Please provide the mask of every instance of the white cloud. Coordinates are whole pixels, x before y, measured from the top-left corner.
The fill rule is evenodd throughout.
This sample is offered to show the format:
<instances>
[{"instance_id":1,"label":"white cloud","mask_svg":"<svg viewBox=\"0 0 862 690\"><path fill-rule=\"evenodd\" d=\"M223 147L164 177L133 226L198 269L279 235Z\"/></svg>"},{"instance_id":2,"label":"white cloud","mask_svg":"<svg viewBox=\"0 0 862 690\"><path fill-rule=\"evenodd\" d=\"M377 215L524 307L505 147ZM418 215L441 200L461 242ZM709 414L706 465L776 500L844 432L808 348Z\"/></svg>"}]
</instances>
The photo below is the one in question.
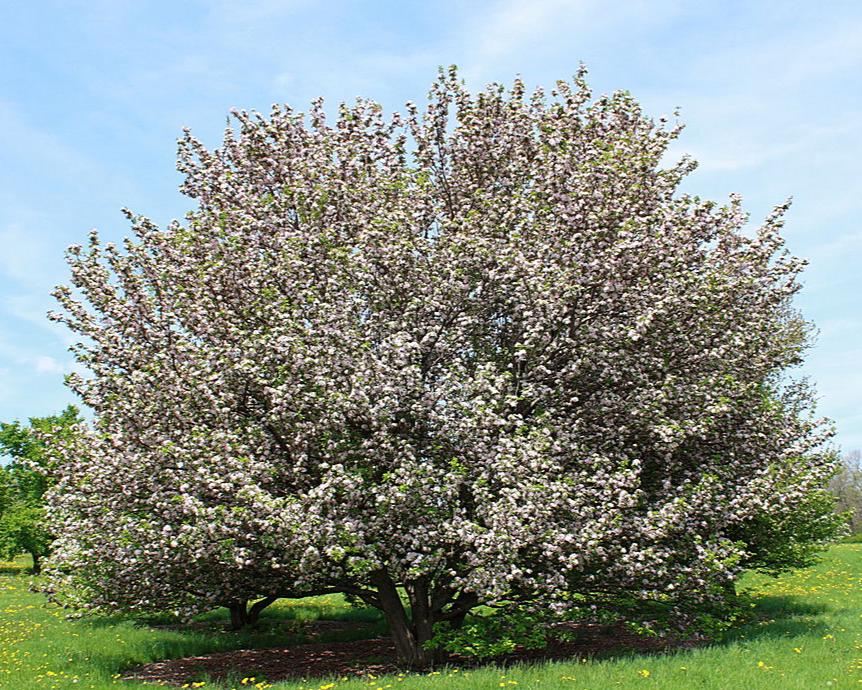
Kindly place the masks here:
<instances>
[{"instance_id":1,"label":"white cloud","mask_svg":"<svg viewBox=\"0 0 862 690\"><path fill-rule=\"evenodd\" d=\"M758 90L781 94L790 87L809 84L827 75L856 68L862 63L862 51L858 48L862 42L862 23L844 22L815 26L799 22L792 31L778 32L769 37L760 36L743 45L733 44L725 50L704 52L701 58L691 62L688 67L693 74L710 75L721 75L730 83L748 85L757 83Z\"/></svg>"},{"instance_id":2,"label":"white cloud","mask_svg":"<svg viewBox=\"0 0 862 690\"><path fill-rule=\"evenodd\" d=\"M68 348L80 339L64 325L48 319L47 314L49 310L59 310L60 306L49 297L47 290L41 294L24 294L10 295L0 302L8 314L38 327L43 330L48 331Z\"/></svg>"},{"instance_id":3,"label":"white cloud","mask_svg":"<svg viewBox=\"0 0 862 690\"><path fill-rule=\"evenodd\" d=\"M91 176L97 168L93 161L59 137L34 125L15 105L7 101L0 101L0 146L4 151L4 156L14 157L26 161L36 163L46 171L60 171L68 177Z\"/></svg>"},{"instance_id":4,"label":"white cloud","mask_svg":"<svg viewBox=\"0 0 862 690\"><path fill-rule=\"evenodd\" d=\"M391 52L375 50L358 55L350 61L350 69L345 71L341 64L318 68L310 80L306 71L294 65L278 73L269 82L270 93L277 102L289 104L298 110L306 110L311 99L323 96L330 110L334 104L342 102L350 103L356 97L362 96L386 105L387 109L400 109L405 99L420 100L423 90L430 86L438 67L452 64L454 51L437 47L433 49L418 48ZM421 87L406 93L399 92L398 85L406 80L418 80Z\"/></svg>"},{"instance_id":5,"label":"white cloud","mask_svg":"<svg viewBox=\"0 0 862 690\"><path fill-rule=\"evenodd\" d=\"M296 79L295 75L291 72L284 72L279 74L273 79L272 86L273 90L278 94L289 93L290 89L295 85Z\"/></svg>"},{"instance_id":6,"label":"white cloud","mask_svg":"<svg viewBox=\"0 0 862 690\"><path fill-rule=\"evenodd\" d=\"M56 266L58 262L50 254L58 254L56 247L50 243L38 227L34 218L34 223L20 222L11 223L0 229L0 245L3 249L0 253L0 272L15 281L28 286L42 285L47 277L46 267L52 263Z\"/></svg>"},{"instance_id":7,"label":"white cloud","mask_svg":"<svg viewBox=\"0 0 862 690\"><path fill-rule=\"evenodd\" d=\"M35 353L25 344L12 340L0 333L0 360L6 369L16 375L27 369L34 371L39 374L58 374L71 372L77 366L73 360L63 361L53 356Z\"/></svg>"},{"instance_id":8,"label":"white cloud","mask_svg":"<svg viewBox=\"0 0 862 690\"><path fill-rule=\"evenodd\" d=\"M558 22L564 17L569 18L579 15L588 15L597 4L592 0L573 2L569 0L534 0L530 2L522 2L518 0L505 0L496 7L479 33L477 47L479 54L487 59L497 57L521 46L527 41L547 31L553 23Z\"/></svg>"},{"instance_id":9,"label":"white cloud","mask_svg":"<svg viewBox=\"0 0 862 690\"><path fill-rule=\"evenodd\" d=\"M271 21L273 18L294 13L310 4L307 0L246 0L239 2L232 0L218 0L209 4L209 16L212 21L229 25L234 25L238 23L253 25L263 22Z\"/></svg>"},{"instance_id":10,"label":"white cloud","mask_svg":"<svg viewBox=\"0 0 862 690\"><path fill-rule=\"evenodd\" d=\"M44 355L42 355L35 358L35 368L38 373L64 373L65 367L52 357Z\"/></svg>"},{"instance_id":11,"label":"white cloud","mask_svg":"<svg viewBox=\"0 0 862 690\"><path fill-rule=\"evenodd\" d=\"M0 402L5 402L11 398L12 393L12 389L8 384L10 373L9 369L5 367L0 367Z\"/></svg>"},{"instance_id":12,"label":"white cloud","mask_svg":"<svg viewBox=\"0 0 862 690\"><path fill-rule=\"evenodd\" d=\"M832 318L820 320L817 325L821 339L844 338L855 338L856 334L862 331L862 319L850 317Z\"/></svg>"},{"instance_id":13,"label":"white cloud","mask_svg":"<svg viewBox=\"0 0 862 690\"><path fill-rule=\"evenodd\" d=\"M816 245L810 250L809 257L814 261L824 261L830 259L844 259L849 256L862 257L862 232L857 228L852 231L838 236L825 242L821 242Z\"/></svg>"},{"instance_id":14,"label":"white cloud","mask_svg":"<svg viewBox=\"0 0 862 690\"><path fill-rule=\"evenodd\" d=\"M765 144L757 141L734 138L728 141L696 144L677 142L668 151L665 158L666 162L674 162L680 159L683 154L687 154L698 161L699 169L706 171L731 171L757 168L770 161L784 157L807 148L807 141L796 139L789 140L785 143Z\"/></svg>"},{"instance_id":15,"label":"white cloud","mask_svg":"<svg viewBox=\"0 0 862 690\"><path fill-rule=\"evenodd\" d=\"M537 54L546 54L551 59L571 54L570 68L573 73L579 60L586 60L596 47L611 44L615 50L620 43L629 42L632 36L646 33L669 22L680 10L679 3L674 0L621 0L611 3L594 0L535 0L528 2L517 0L502 0L486 11L480 12L462 38L470 47L465 74L469 80L485 81L489 74L497 73L499 64L525 65L530 63Z\"/></svg>"}]
</instances>

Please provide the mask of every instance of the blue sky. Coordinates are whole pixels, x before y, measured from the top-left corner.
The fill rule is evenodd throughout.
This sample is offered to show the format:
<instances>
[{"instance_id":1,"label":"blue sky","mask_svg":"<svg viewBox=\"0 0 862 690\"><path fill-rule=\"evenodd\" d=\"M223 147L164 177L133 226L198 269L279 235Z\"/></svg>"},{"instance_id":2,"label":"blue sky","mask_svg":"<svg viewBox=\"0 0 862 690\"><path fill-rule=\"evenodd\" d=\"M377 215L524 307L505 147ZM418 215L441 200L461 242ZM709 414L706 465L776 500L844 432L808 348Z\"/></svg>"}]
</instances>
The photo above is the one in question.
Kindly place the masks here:
<instances>
[{"instance_id":1,"label":"blue sky","mask_svg":"<svg viewBox=\"0 0 862 690\"><path fill-rule=\"evenodd\" d=\"M0 421L53 413L74 399L61 382L71 365L68 334L45 319L53 285L67 281L62 251L95 227L114 240L128 231L119 210L125 205L162 223L184 214L191 204L179 194L175 161L176 139L186 124L209 145L217 145L230 107L265 110L276 101L302 108L318 94L332 104L361 95L374 98L390 110L423 98L438 66L456 63L472 88L522 75L529 84L550 86L586 62L596 92L627 89L656 117L680 107L687 128L673 153L691 153L702 163L684 189L719 200L740 191L755 222L788 196L795 197L785 234L792 252L811 260L798 306L821 330L804 370L819 388L820 412L836 420L843 449L862 448L862 301L859 297L862 125L862 2L676 2L668 0L497 0L493 2L329 2L257 0L158 2L107 0L24 3L0 0L0 415Z\"/></svg>"}]
</instances>

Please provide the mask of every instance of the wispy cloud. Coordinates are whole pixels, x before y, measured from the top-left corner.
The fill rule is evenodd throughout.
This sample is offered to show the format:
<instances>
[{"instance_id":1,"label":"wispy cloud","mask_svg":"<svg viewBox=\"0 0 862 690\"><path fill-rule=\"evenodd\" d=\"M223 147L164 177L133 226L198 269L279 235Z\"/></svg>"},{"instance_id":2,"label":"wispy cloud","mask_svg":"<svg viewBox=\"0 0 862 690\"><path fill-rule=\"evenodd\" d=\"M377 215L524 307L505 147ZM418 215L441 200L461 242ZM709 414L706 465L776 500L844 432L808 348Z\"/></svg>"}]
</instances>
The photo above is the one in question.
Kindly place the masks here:
<instances>
[{"instance_id":1,"label":"wispy cloud","mask_svg":"<svg viewBox=\"0 0 862 690\"><path fill-rule=\"evenodd\" d=\"M559 62L562 57L569 73L557 74L552 78L565 78L577 68L578 62L584 61L608 44L618 46L631 41L632 36L645 35L672 20L680 11L679 3L674 0L621 0L611 3L594 0L536 0L529 2L514 0L499 0L475 15L464 40L471 40L472 47L468 54L467 76L480 81L496 73L500 65L531 65L539 55L549 62Z\"/></svg>"},{"instance_id":2,"label":"wispy cloud","mask_svg":"<svg viewBox=\"0 0 862 690\"><path fill-rule=\"evenodd\" d=\"M723 47L704 52L684 67L688 72L704 75L719 76L731 87L749 87L756 84L760 94L779 94L791 87L807 84L816 89L816 80L828 75L852 70L862 64L862 22L844 17L829 21L828 13L821 16L828 21L816 23L798 22L791 29L768 34L752 35L741 41L734 41Z\"/></svg>"},{"instance_id":3,"label":"wispy cloud","mask_svg":"<svg viewBox=\"0 0 862 690\"><path fill-rule=\"evenodd\" d=\"M585 20L594 12L598 4L593 0L535 0L531 2L522 2L518 0L504 0L491 9L483 25L477 32L476 52L484 59L489 60L522 48L533 43L534 38L547 32L561 23L569 23L579 18Z\"/></svg>"},{"instance_id":4,"label":"wispy cloud","mask_svg":"<svg viewBox=\"0 0 862 690\"><path fill-rule=\"evenodd\" d=\"M71 372L76 369L77 363L72 360L62 361L53 356L42 353L34 353L28 347L12 342L7 337L0 341L0 356L4 361L17 367L27 369L38 374L49 374L53 375Z\"/></svg>"},{"instance_id":5,"label":"wispy cloud","mask_svg":"<svg viewBox=\"0 0 862 690\"><path fill-rule=\"evenodd\" d=\"M4 366L0 368L0 404L6 404L13 403L14 396L16 391L16 387L12 380L10 369Z\"/></svg>"},{"instance_id":6,"label":"wispy cloud","mask_svg":"<svg viewBox=\"0 0 862 690\"><path fill-rule=\"evenodd\" d=\"M4 156L14 157L16 161L41 170L46 177L53 177L58 173L71 178L91 177L98 167L93 160L71 145L67 141L32 123L25 113L11 101L0 101L0 147L4 152ZM0 179L15 173L21 173L4 166L4 170L0 172Z\"/></svg>"},{"instance_id":7,"label":"wispy cloud","mask_svg":"<svg viewBox=\"0 0 862 690\"><path fill-rule=\"evenodd\" d=\"M46 293L32 293L11 294L0 301L4 311L7 315L37 328L42 332L48 334L60 344L67 348L77 341L77 337L63 325L48 319L47 314L49 310L58 308L58 304Z\"/></svg>"},{"instance_id":8,"label":"wispy cloud","mask_svg":"<svg viewBox=\"0 0 862 690\"><path fill-rule=\"evenodd\" d=\"M47 260L47 256L52 249L45 235L32 225L21 223L12 223L0 229L0 246L4 247L0 255L0 273L21 284L31 286L43 283L46 272L47 264L52 263Z\"/></svg>"},{"instance_id":9,"label":"wispy cloud","mask_svg":"<svg viewBox=\"0 0 862 690\"><path fill-rule=\"evenodd\" d=\"M234 26L238 23L253 26L259 26L261 22L267 22L273 19L287 15L295 14L311 4L310 0L246 0L240 3L233 0L216 0L208 4L208 19L213 22Z\"/></svg>"},{"instance_id":10,"label":"wispy cloud","mask_svg":"<svg viewBox=\"0 0 862 690\"><path fill-rule=\"evenodd\" d=\"M35 358L35 368L38 373L62 373L67 370L62 364L52 357L45 355L40 355Z\"/></svg>"}]
</instances>

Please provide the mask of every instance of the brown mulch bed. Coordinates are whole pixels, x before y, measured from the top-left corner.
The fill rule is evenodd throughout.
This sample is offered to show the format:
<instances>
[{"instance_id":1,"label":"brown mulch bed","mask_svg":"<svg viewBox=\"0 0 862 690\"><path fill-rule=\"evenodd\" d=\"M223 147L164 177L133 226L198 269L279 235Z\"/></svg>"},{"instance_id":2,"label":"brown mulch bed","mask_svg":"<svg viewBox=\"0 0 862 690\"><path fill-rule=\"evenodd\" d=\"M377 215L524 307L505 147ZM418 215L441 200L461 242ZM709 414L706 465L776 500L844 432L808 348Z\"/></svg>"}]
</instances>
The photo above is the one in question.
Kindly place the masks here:
<instances>
[{"instance_id":1,"label":"brown mulch bed","mask_svg":"<svg viewBox=\"0 0 862 690\"><path fill-rule=\"evenodd\" d=\"M231 673L272 682L288 679L374 675L397 672L394 646L389 638L345 642L304 644L290 647L240 650L150 663L127 672L122 679L177 686L208 676L212 679L224 679ZM690 648L699 644L692 640L671 640L667 638L646 638L638 636L620 626L578 625L578 639L570 642L554 642L548 648L540 650L521 649L493 661L500 665L555 660L579 659L625 652L658 653L673 649ZM450 655L445 662L451 666L466 667L477 666L477 661Z\"/></svg>"},{"instance_id":2,"label":"brown mulch bed","mask_svg":"<svg viewBox=\"0 0 862 690\"><path fill-rule=\"evenodd\" d=\"M372 639L348 642L303 644L290 647L240 650L150 663L124 674L123 680L135 680L177 686L207 676L213 679L223 679L230 673L272 682L282 679L322 676L352 676L370 673L378 675L396 670L394 644L388 639Z\"/></svg>"}]
</instances>

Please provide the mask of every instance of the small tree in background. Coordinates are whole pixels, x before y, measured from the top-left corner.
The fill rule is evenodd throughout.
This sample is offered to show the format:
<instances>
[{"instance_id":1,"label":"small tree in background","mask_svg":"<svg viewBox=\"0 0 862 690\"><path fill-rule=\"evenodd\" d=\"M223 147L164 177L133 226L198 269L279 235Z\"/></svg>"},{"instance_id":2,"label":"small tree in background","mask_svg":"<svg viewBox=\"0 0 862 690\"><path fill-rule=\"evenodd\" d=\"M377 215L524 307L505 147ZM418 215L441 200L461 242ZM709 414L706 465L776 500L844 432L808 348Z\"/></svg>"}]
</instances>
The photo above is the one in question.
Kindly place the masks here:
<instances>
[{"instance_id":1,"label":"small tree in background","mask_svg":"<svg viewBox=\"0 0 862 690\"><path fill-rule=\"evenodd\" d=\"M179 144L184 191L200 205L164 230L129 212L135 236L120 248L91 236L89 248L70 248L73 289L59 287L60 319L85 339L75 352L91 375L70 382L95 413L94 432L55 446L62 457L50 506L59 541L53 560L58 587L69 577L87 579L85 606L134 609L173 600L197 607L226 600L243 573L257 596L316 591L343 591L385 612L402 662L418 668L432 662L428 643L439 624L459 625L478 604L502 602L559 608L596 605L618 595L687 609L722 599L747 560L784 568L837 530L823 490L836 462L822 447L830 428L811 417L811 391L779 383L804 350L806 325L789 309L803 262L787 255L780 234L784 204L750 237L738 198L723 206L677 192L691 161L662 168L661 159L680 128L649 120L626 92L592 100L582 75L546 94L493 85L473 96L452 70L433 85L428 107L384 120L380 106L362 99L329 123L319 100L307 116L276 106L269 118L238 111L220 150L210 151L188 133ZM203 598L189 603L188 581L210 582ZM804 512L810 533L787 522Z\"/></svg>"},{"instance_id":2,"label":"small tree in background","mask_svg":"<svg viewBox=\"0 0 862 690\"><path fill-rule=\"evenodd\" d=\"M862 452L855 450L844 455L840 469L830 482L829 488L836 498L838 510L849 514L849 528L854 535L862 534Z\"/></svg>"},{"instance_id":3,"label":"small tree in background","mask_svg":"<svg viewBox=\"0 0 862 690\"><path fill-rule=\"evenodd\" d=\"M18 422L0 424L0 453L12 459L8 465L0 467L0 556L11 559L22 553L28 553L32 556L34 573L40 573L42 558L47 555L52 538L45 524L44 507L44 496L49 484L50 462L40 435L49 433L55 436L68 436L76 424L81 422L77 408L70 406L56 416L30 418L28 426L23 426Z\"/></svg>"}]
</instances>

